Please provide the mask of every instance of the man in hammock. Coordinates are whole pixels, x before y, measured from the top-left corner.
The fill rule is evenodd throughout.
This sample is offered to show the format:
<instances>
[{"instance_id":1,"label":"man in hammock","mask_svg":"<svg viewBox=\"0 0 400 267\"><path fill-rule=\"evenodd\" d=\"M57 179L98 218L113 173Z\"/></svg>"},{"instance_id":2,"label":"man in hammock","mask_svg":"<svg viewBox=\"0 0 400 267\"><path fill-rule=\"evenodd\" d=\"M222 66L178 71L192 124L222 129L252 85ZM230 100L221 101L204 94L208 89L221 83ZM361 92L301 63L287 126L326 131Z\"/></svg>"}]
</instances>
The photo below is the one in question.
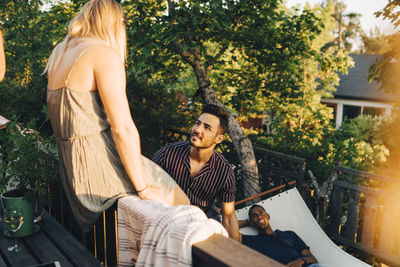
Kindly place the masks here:
<instances>
[{"instance_id":1,"label":"man in hammock","mask_svg":"<svg viewBox=\"0 0 400 267\"><path fill-rule=\"evenodd\" d=\"M228 121L227 114L225 110L215 105L207 105L202 109L202 113L192 128L190 141L173 143L165 146L155 153L153 157L153 161L162 167L173 178L186 194L190 200L191 204L197 206L205 212L208 217L220 220L215 214L210 214L214 201L217 197L221 201L222 223L231 238L239 240L238 222L236 216L234 203L236 188L235 184L236 182L235 176L231 166L225 158L214 150L215 146L223 141L225 132L228 126Z\"/></svg>"},{"instance_id":2,"label":"man in hammock","mask_svg":"<svg viewBox=\"0 0 400 267\"><path fill-rule=\"evenodd\" d=\"M311 253L308 246L303 241L294 231L287 231L273 230L270 224L269 225L270 216L261 205L253 205L249 211L249 218L246 220L239 220L239 227L250 226L255 227L258 231L260 235L244 235L240 234L240 239L243 244L287 266L299 267L306 266L310 266L314 267L323 265L317 264L317 260Z\"/></svg>"}]
</instances>

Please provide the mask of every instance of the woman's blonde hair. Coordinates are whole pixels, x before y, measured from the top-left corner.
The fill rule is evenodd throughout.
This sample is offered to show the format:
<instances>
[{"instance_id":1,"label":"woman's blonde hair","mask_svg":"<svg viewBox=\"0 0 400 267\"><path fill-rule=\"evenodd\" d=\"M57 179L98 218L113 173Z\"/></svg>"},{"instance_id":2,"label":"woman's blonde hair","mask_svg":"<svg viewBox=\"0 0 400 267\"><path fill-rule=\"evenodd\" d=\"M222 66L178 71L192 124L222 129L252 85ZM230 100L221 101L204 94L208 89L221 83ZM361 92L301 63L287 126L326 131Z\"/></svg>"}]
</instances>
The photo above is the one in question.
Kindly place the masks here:
<instances>
[{"instance_id":1,"label":"woman's blonde hair","mask_svg":"<svg viewBox=\"0 0 400 267\"><path fill-rule=\"evenodd\" d=\"M126 31L124 23L124 12L121 6L114 0L91 0L84 5L79 13L70 21L68 28L68 33L64 40L57 45L53 50L45 68L44 73L56 70L61 61L62 56L72 41L82 41L83 38L96 38L104 41L108 46L119 50L124 61L126 57Z\"/></svg>"}]
</instances>

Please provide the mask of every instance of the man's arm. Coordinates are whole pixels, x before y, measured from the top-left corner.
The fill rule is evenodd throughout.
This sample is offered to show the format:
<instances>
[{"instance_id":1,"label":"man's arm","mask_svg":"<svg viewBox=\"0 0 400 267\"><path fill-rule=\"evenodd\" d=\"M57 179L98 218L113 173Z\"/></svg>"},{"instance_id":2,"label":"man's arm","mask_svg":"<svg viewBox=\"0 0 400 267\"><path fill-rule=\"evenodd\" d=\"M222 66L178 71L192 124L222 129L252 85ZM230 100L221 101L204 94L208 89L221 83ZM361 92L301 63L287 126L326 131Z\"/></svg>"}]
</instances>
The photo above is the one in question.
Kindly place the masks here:
<instances>
[{"instance_id":1,"label":"man's arm","mask_svg":"<svg viewBox=\"0 0 400 267\"><path fill-rule=\"evenodd\" d=\"M234 201L230 202L223 202L221 203L222 217L222 225L224 226L228 233L230 238L234 239L238 241L240 240L239 231L239 226L235 211L235 208Z\"/></svg>"},{"instance_id":2,"label":"man's arm","mask_svg":"<svg viewBox=\"0 0 400 267\"><path fill-rule=\"evenodd\" d=\"M302 257L288 263L286 266L291 267L302 267L303 265L304 264L309 265L307 264L317 263L317 260L311 253L308 249L305 249L301 251L301 253Z\"/></svg>"},{"instance_id":3,"label":"man's arm","mask_svg":"<svg viewBox=\"0 0 400 267\"><path fill-rule=\"evenodd\" d=\"M287 264L287 266L291 266L295 267L299 266L300 267L304 264L309 265L307 264L317 263L317 259L312 255L309 249L309 248L304 242L295 232L291 231L290 231L293 236L294 244L295 249L300 252L301 257Z\"/></svg>"},{"instance_id":4,"label":"man's arm","mask_svg":"<svg viewBox=\"0 0 400 267\"><path fill-rule=\"evenodd\" d=\"M153 162L154 162L163 168L165 168L164 163L164 159L166 148L165 146L163 147L157 151L156 152L153 156Z\"/></svg>"},{"instance_id":5,"label":"man's arm","mask_svg":"<svg viewBox=\"0 0 400 267\"><path fill-rule=\"evenodd\" d=\"M302 258L305 262L306 260L306 264L316 263L318 262L317 260L312 254L309 249L305 249L301 251Z\"/></svg>"}]
</instances>

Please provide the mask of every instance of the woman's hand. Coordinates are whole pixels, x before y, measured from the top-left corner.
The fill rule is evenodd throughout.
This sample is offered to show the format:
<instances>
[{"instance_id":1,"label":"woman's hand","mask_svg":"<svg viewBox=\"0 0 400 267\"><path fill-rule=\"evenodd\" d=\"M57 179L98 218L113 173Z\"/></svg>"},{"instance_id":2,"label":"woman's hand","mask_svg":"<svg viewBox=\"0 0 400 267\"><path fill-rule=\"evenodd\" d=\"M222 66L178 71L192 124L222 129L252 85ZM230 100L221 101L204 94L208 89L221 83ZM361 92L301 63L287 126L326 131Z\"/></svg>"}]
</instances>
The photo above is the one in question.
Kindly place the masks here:
<instances>
[{"instance_id":1,"label":"woman's hand","mask_svg":"<svg viewBox=\"0 0 400 267\"><path fill-rule=\"evenodd\" d=\"M146 188L138 192L138 196L142 199L150 200L161 199L162 199L163 193L163 189L160 187L156 187L151 185L147 185Z\"/></svg>"}]
</instances>

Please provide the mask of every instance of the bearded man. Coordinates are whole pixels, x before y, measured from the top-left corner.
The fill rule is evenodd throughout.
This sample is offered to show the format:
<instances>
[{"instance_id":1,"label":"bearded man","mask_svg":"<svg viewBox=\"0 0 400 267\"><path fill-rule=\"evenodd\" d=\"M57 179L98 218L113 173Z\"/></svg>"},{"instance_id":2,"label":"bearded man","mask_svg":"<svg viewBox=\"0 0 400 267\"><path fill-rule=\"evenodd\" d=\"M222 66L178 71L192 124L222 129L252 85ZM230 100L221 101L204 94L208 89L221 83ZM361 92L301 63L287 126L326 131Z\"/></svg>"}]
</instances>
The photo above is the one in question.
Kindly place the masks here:
<instances>
[{"instance_id":1,"label":"bearded man","mask_svg":"<svg viewBox=\"0 0 400 267\"><path fill-rule=\"evenodd\" d=\"M231 166L227 160L220 154L214 150L216 145L220 143L224 140L224 134L228 126L228 119L226 111L221 107L214 105L207 105L202 109L202 113L192 128L190 141L172 143L165 146L154 154L153 160L165 170L173 178L186 194L190 200L191 204L197 206L201 209L210 217L216 218L209 214L213 212L211 208L217 197L221 203L222 223L231 238L239 240L239 229L234 207L235 200L236 184L235 176Z\"/></svg>"}]
</instances>

